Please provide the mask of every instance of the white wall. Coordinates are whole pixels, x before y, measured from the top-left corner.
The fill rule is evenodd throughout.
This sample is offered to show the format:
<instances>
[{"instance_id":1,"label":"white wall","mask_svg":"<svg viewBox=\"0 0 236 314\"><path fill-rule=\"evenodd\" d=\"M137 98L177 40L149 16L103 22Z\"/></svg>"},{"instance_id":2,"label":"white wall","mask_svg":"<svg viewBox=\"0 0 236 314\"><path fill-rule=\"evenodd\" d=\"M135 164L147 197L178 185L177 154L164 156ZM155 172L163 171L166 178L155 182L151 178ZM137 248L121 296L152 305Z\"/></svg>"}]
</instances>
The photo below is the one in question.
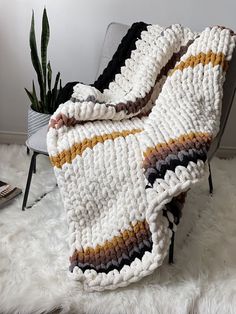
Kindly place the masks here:
<instances>
[{"instance_id":1,"label":"white wall","mask_svg":"<svg viewBox=\"0 0 236 314\"><path fill-rule=\"evenodd\" d=\"M16 133L16 138L26 133L26 123L27 108L29 103L24 91L24 87L31 88L31 81L34 76L34 72L30 60L28 38L31 16L31 10L35 9L36 27L39 35L41 15L44 5L46 5L51 29L51 36L49 54L54 74L60 69L64 83L74 80L89 82L94 80L103 38L106 27L111 21L115 21L130 24L135 21L142 21L167 25L177 22L196 30L202 30L205 26L217 24L226 26L236 30L236 0L200 0L196 1L190 0L148 0L144 1L134 0L32 0L0 0L0 134ZM236 117L236 103L235 105L223 141L223 146L236 147L236 137L232 136L236 131L236 125L234 121Z\"/></svg>"}]
</instances>

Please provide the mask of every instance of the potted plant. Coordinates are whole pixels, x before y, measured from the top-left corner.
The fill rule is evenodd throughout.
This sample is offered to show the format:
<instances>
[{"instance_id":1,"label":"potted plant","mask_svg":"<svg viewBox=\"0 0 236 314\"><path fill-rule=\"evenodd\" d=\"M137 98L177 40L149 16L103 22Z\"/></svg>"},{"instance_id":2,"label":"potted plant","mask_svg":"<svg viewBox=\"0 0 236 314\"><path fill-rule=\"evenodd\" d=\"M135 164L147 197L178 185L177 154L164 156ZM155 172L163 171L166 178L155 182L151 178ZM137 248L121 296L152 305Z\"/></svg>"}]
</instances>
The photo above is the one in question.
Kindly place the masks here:
<instances>
[{"instance_id":1,"label":"potted plant","mask_svg":"<svg viewBox=\"0 0 236 314\"><path fill-rule=\"evenodd\" d=\"M33 79L32 85L32 89L31 93L26 87L25 90L30 100L31 104L28 110L28 137L34 133L40 128L44 125L48 124L50 117L57 108L59 104L58 103L58 95L61 89L62 89L61 85L60 72L57 73L53 87L52 86L52 71L51 67L50 62L47 61L47 51L50 35L50 29L46 9L44 8L42 20L41 43L41 58L39 58L36 40L35 33L34 10L32 14L29 42L30 46L32 63L37 75L40 96L38 97Z\"/></svg>"}]
</instances>

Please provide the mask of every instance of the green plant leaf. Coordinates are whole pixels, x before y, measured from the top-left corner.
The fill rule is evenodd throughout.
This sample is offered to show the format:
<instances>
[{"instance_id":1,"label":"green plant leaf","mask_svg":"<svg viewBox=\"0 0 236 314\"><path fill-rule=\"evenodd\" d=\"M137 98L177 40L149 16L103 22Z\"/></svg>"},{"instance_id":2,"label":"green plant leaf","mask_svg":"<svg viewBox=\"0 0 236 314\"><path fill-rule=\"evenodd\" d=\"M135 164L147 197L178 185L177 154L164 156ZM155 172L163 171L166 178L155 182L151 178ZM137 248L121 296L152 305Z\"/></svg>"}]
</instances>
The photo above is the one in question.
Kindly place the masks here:
<instances>
[{"instance_id":1,"label":"green plant leaf","mask_svg":"<svg viewBox=\"0 0 236 314\"><path fill-rule=\"evenodd\" d=\"M42 23L41 42L41 60L43 76L44 84L44 97L46 98L47 79L47 51L50 35L50 31L48 19L46 9L45 7L43 11ZM45 99L44 99L45 101L47 100Z\"/></svg>"},{"instance_id":2,"label":"green plant leaf","mask_svg":"<svg viewBox=\"0 0 236 314\"><path fill-rule=\"evenodd\" d=\"M44 90L43 77L42 72L42 68L39 59L38 54L36 40L35 35L34 10L32 13L31 27L30 30L30 41L31 57L32 63L37 75L39 85L40 89L40 96L42 104L44 103L44 94L45 94Z\"/></svg>"},{"instance_id":3,"label":"green plant leaf","mask_svg":"<svg viewBox=\"0 0 236 314\"><path fill-rule=\"evenodd\" d=\"M38 98L36 93L35 84L34 86L34 82L33 80L32 85L33 89L32 94L34 98L34 102L36 106L37 110L35 111L42 112L43 112L43 108L42 107L40 102L39 104Z\"/></svg>"},{"instance_id":4,"label":"green plant leaf","mask_svg":"<svg viewBox=\"0 0 236 314\"><path fill-rule=\"evenodd\" d=\"M51 66L49 61L47 67L48 71L48 74L47 72L48 76L47 80L48 82L48 90L51 91L51 85L52 75L52 71Z\"/></svg>"},{"instance_id":5,"label":"green plant leaf","mask_svg":"<svg viewBox=\"0 0 236 314\"><path fill-rule=\"evenodd\" d=\"M53 113L52 106L52 92L50 91L48 91L46 96L47 100L48 108L48 113L52 114Z\"/></svg>"},{"instance_id":6,"label":"green plant leaf","mask_svg":"<svg viewBox=\"0 0 236 314\"><path fill-rule=\"evenodd\" d=\"M34 91L30 92L25 88L25 90L30 100L32 109L36 110L34 111L42 112L39 110L41 110L39 102L37 96L35 88L34 81L32 83L33 90Z\"/></svg>"},{"instance_id":7,"label":"green plant leaf","mask_svg":"<svg viewBox=\"0 0 236 314\"><path fill-rule=\"evenodd\" d=\"M55 83L52 91L52 109L54 113L55 110L56 102L58 94L58 90L57 89L60 77L60 72L58 72L55 79Z\"/></svg>"},{"instance_id":8,"label":"green plant leaf","mask_svg":"<svg viewBox=\"0 0 236 314\"><path fill-rule=\"evenodd\" d=\"M30 100L32 108L33 107L35 107L34 100L34 98L31 92L30 92L25 88L24 88Z\"/></svg>"}]
</instances>

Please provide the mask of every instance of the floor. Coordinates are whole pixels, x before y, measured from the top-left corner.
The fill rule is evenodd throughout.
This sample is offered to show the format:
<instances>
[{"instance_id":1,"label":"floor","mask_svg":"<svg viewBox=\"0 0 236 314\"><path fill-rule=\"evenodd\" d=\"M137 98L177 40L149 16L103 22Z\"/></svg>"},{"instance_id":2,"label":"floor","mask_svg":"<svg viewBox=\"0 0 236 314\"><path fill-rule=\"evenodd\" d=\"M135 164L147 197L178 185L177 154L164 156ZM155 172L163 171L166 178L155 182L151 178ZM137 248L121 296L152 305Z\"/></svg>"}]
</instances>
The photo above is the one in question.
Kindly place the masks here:
<instances>
[{"instance_id":1,"label":"floor","mask_svg":"<svg viewBox=\"0 0 236 314\"><path fill-rule=\"evenodd\" d=\"M70 280L67 275L68 263L67 225L61 200L52 169L47 157L38 155L37 173L33 177L28 206L25 212L21 212L22 195L0 211L0 313L50 313L129 314L158 313L163 314L216 313L225 314L236 313L236 159L228 160L213 159L212 166L214 185L214 196L209 197L207 179L190 191L184 211L184 215L177 234L177 243L175 251L175 263L171 266L166 263L152 275L140 281L125 288L114 291L99 293L87 293L83 291L78 283ZM24 188L26 180L30 157L26 155L26 147L14 145L0 145L0 178L18 186Z\"/></svg>"}]
</instances>

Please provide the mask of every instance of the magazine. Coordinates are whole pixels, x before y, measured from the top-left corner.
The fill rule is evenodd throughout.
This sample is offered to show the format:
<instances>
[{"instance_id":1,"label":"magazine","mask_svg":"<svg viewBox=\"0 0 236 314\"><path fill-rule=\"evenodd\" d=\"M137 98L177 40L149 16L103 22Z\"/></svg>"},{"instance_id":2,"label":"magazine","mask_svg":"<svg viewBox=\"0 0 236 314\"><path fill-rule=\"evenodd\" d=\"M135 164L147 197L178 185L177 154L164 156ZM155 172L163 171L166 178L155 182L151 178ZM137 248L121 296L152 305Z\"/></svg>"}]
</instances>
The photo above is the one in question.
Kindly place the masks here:
<instances>
[{"instance_id":1,"label":"magazine","mask_svg":"<svg viewBox=\"0 0 236 314\"><path fill-rule=\"evenodd\" d=\"M0 182L0 208L7 203L7 202L11 200L21 193L22 191L21 189L13 186L5 182L1 181Z\"/></svg>"}]
</instances>

